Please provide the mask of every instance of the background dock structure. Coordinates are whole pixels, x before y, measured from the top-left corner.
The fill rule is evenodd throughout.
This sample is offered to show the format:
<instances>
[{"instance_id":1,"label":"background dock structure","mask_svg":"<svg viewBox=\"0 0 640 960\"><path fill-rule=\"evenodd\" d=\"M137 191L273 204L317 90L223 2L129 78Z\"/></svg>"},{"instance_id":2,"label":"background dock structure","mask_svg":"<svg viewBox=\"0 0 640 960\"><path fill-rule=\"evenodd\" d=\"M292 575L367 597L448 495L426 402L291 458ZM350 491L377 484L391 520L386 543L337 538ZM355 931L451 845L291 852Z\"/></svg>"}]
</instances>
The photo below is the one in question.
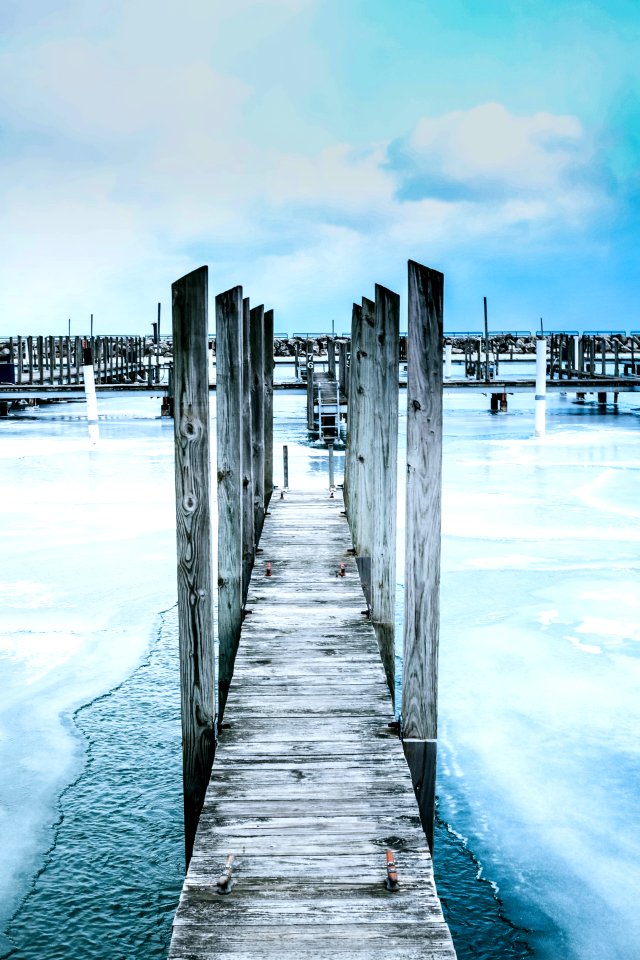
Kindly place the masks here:
<instances>
[{"instance_id":1,"label":"background dock structure","mask_svg":"<svg viewBox=\"0 0 640 960\"><path fill-rule=\"evenodd\" d=\"M157 382L158 372L151 340L135 334L134 336L23 336L9 337L3 344L3 356L0 360L4 373L2 382L13 386L28 387L74 387L83 382L83 342L91 347L96 383L109 384L133 384L142 380L145 384Z\"/></svg>"},{"instance_id":2,"label":"background dock structure","mask_svg":"<svg viewBox=\"0 0 640 960\"><path fill-rule=\"evenodd\" d=\"M439 474L442 399L425 397L424 390L441 390L441 369L442 275L410 263L410 313L418 327L414 364L423 368L430 348L429 367L410 373L409 404L421 421L411 433L407 463L413 492L407 518L407 549L420 545L414 585L407 584L408 601L416 606L409 621L403 707L409 720L407 743L399 739L378 625L392 628L387 600L376 607L375 592L390 590L395 582L393 551L380 566L371 558L370 602L365 600L357 573L357 553L339 492L285 491L269 505L271 490L254 482L270 469L259 457L268 403L248 418L243 396L243 337L248 307L239 286L215 298L219 335L226 346L218 355L218 585L219 683L212 682L209 666L216 663L210 621L201 619L214 588L192 570L179 593L184 766L186 877L173 927L170 960L229 958L366 958L389 952L398 957L454 960L455 952L434 885L431 855L434 813L439 563ZM176 376L175 413L179 580L189 564L207 563L192 537L210 539L210 529L196 528L200 485L190 478L191 467L208 468L188 448L197 443L204 452L206 424L193 414L196 399ZM398 295L376 286L376 301L366 301L377 343L368 403L376 403L386 389L396 393L384 421L397 421L397 381L385 373L397 360ZM376 509L371 552L387 548L395 534L395 442L391 425L381 448L378 435L357 442L375 489L384 497ZM243 597L243 494L247 477L242 458L251 449L254 530L251 580ZM200 285L200 296L180 294L174 301L174 325L186 323L185 303L204 314L206 268L174 284L174 291ZM272 372L273 357L249 335L250 380ZM357 494L354 480L346 513L356 515ZM425 495L434 509L424 538ZM220 737L212 764L212 718ZM205 364L200 349L199 374L190 374L203 383ZM266 313L249 311L266 326ZM253 437L249 448L242 434L248 429ZM426 578L420 565L428 557Z\"/></svg>"},{"instance_id":3,"label":"background dock structure","mask_svg":"<svg viewBox=\"0 0 640 960\"><path fill-rule=\"evenodd\" d=\"M53 336L20 336L0 337L0 415L6 415L19 401L43 401L81 398L85 395L82 356L84 338L91 348L97 394L109 396L128 391L163 395L162 412L170 415L172 391L173 336L159 337L156 323L154 337L130 336L75 337ZM612 399L615 406L619 392L640 392L640 332L606 331L582 333L574 331L548 333L544 336L547 358L547 392L574 394L579 403L594 394L602 408ZM534 363L539 336L517 331L443 333L445 392L469 389L489 394L492 412L506 411L508 394L536 391L535 379L519 372L523 363ZM329 440L337 418L344 420L352 350L350 333L339 336L320 334L272 335L279 370L292 368L292 378L279 378L273 387L308 389L308 428L317 438ZM217 367L217 335L208 333L209 386L215 390ZM398 334L399 384L406 387L407 334ZM306 365L313 365L315 388L311 396ZM334 394L333 379L339 382Z\"/></svg>"}]
</instances>

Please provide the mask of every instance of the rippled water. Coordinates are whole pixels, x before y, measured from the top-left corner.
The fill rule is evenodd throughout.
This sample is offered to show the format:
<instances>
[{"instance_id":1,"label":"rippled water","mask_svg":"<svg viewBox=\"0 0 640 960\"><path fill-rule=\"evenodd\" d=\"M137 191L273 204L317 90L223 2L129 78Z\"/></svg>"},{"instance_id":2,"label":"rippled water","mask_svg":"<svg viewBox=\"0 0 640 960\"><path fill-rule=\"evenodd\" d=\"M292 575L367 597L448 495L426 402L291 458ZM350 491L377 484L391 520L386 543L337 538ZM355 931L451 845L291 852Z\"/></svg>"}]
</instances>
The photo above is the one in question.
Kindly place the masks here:
<instances>
[{"instance_id":1,"label":"rippled water","mask_svg":"<svg viewBox=\"0 0 640 960\"><path fill-rule=\"evenodd\" d=\"M435 877L460 960L519 960L528 957L590 959L599 955L594 929L582 921L591 908L601 916L603 891L619 890L634 858L634 835L622 827L637 803L638 755L636 737L638 646L637 590L639 523L633 478L640 467L636 450L637 416L607 422L593 410L556 406L547 443L529 444L528 411L514 403L510 417L491 419L482 410L451 410L446 421L441 675L440 812L436 833ZM160 617L147 657L124 683L75 711L66 723L78 745L75 779L60 795L51 849L42 844L39 868L0 941L0 956L23 960L158 960L165 957L183 874L181 764L176 613L140 599L134 624ZM148 509L136 500L130 515L149 535L150 552L171 553L168 532L157 541L157 517L171 507L171 433L142 419L127 423L128 400L108 416L112 438L153 436L151 472L137 479L158 498ZM308 446L300 396L278 398L275 444L288 443L291 479L323 486L327 469L326 451ZM86 462L76 447L68 447L74 461L51 460L47 480L63 484L66 472L95 491L107 459L120 456L131 473L131 449L113 441ZM105 521L97 493L87 506L97 519L85 534L114 564L122 548L117 527ZM76 498L68 517L55 510L47 514L57 533L37 572L43 579L78 508ZM638 939L618 923L619 950L606 956L633 960ZM613 897L609 907L633 917L632 887L629 904ZM34 666L43 685L56 666L40 660ZM599 870L591 870L593 830L598 831ZM63 430L84 430L80 417L67 416ZM29 484L29 463L20 459L20 485ZM37 695L53 699L57 675ZM58 609L53 598L43 608L48 619ZM81 565L83 544L74 542L74 554ZM35 754L25 762L42 765L47 759ZM554 925L557 916L568 917L564 930ZM101 632L113 642L112 625Z\"/></svg>"},{"instance_id":2,"label":"rippled water","mask_svg":"<svg viewBox=\"0 0 640 960\"><path fill-rule=\"evenodd\" d=\"M73 721L84 741L85 756L82 773L61 795L55 841L6 933L12 947L2 957L25 960L160 960L167 955L172 920L183 879L183 854L179 674L176 609L163 613L159 632L147 658L127 681L75 712ZM436 830L438 887L461 960L469 958L514 960L530 956L523 933L507 922L491 883L477 878L480 867L468 849L441 819Z\"/></svg>"},{"instance_id":3,"label":"rippled water","mask_svg":"<svg viewBox=\"0 0 640 960\"><path fill-rule=\"evenodd\" d=\"M174 609L163 615L159 635L146 659L126 682L75 712L73 721L84 741L85 757L81 774L61 795L55 840L6 934L13 946L5 955L20 960L121 960L161 958L166 956L171 924L183 878L183 852L179 674L176 613Z\"/></svg>"}]
</instances>

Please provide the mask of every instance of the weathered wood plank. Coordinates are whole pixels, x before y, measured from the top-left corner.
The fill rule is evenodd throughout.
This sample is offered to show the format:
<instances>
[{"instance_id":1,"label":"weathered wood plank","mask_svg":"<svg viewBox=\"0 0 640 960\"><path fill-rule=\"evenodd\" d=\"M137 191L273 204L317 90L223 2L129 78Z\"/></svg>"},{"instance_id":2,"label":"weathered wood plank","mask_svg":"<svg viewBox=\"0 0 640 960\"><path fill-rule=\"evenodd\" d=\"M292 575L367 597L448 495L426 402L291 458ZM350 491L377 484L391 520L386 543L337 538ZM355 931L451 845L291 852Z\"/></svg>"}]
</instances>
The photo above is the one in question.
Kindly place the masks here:
<instances>
[{"instance_id":1,"label":"weathered wood plank","mask_svg":"<svg viewBox=\"0 0 640 960\"><path fill-rule=\"evenodd\" d=\"M267 310L264 314L264 509L267 510L270 502L273 490L273 391L274 369L274 310Z\"/></svg>"},{"instance_id":2,"label":"weathered wood plank","mask_svg":"<svg viewBox=\"0 0 640 960\"><path fill-rule=\"evenodd\" d=\"M377 883L384 877L386 857L382 850L375 854L354 854L348 851L341 856L341 871L336 876L334 864L331 859L312 855L290 856L257 856L245 853L238 855L234 872L242 877L243 882L258 879L278 878L283 882L295 882L300 888L315 886L318 882L325 883L329 881L337 887L343 886L355 888ZM414 851L401 854L396 858L402 886L430 883L432 864L429 854ZM193 856L185 886L210 884L211 879L219 874L223 865L219 859L208 855L200 858Z\"/></svg>"},{"instance_id":3,"label":"weathered wood plank","mask_svg":"<svg viewBox=\"0 0 640 960\"><path fill-rule=\"evenodd\" d=\"M242 363L242 419L240 427L242 436L242 544L243 568L242 577L243 581L242 594L244 604L249 588L255 553L254 491L252 440L252 413L251 398L252 394L251 379L251 360L248 346L250 342L250 298L243 298L243 340Z\"/></svg>"},{"instance_id":4,"label":"weathered wood plank","mask_svg":"<svg viewBox=\"0 0 640 960\"><path fill-rule=\"evenodd\" d=\"M420 805L430 848L433 848L437 719L442 457L442 386L443 274L409 261L409 291L407 401L407 444L405 606L402 721L406 753Z\"/></svg>"},{"instance_id":5,"label":"weathered wood plank","mask_svg":"<svg viewBox=\"0 0 640 960\"><path fill-rule=\"evenodd\" d=\"M395 689L395 645L394 641L396 565L397 457L398 420L399 307L400 301L399 295L377 284L375 290L375 332L376 349L374 353L372 392L375 415L369 439L369 468L371 472L371 490L374 508L371 545L371 614L390 691L393 697Z\"/></svg>"},{"instance_id":6,"label":"weathered wood plank","mask_svg":"<svg viewBox=\"0 0 640 960\"><path fill-rule=\"evenodd\" d=\"M191 863L175 924L170 957L291 957L370 958L386 946L397 957L420 956L452 960L455 956L433 881L432 866L400 740L389 724L394 713L372 625L361 613L366 606L349 548L350 540L339 497L293 494L283 501L275 499L262 534L260 562L254 569L233 679L215 761ZM390 894L384 886L387 847L395 851L400 865L401 892ZM220 896L216 885L229 853L235 854L234 885L229 896ZM341 562L346 562L348 577L336 577ZM272 577L265 577L263 563L270 560Z\"/></svg>"},{"instance_id":7,"label":"weathered wood plank","mask_svg":"<svg viewBox=\"0 0 640 960\"><path fill-rule=\"evenodd\" d=\"M448 931L444 924L430 923L428 934L417 931L415 924L399 923L394 925L372 923L318 924L310 927L304 922L298 925L288 924L285 938L280 924L251 925L245 929L240 923L234 930L226 929L222 937L216 927L202 925L193 930L185 926L175 927L170 956L170 960L271 960L282 957L298 960L368 960L375 957L391 957L406 960L456 960Z\"/></svg>"},{"instance_id":8,"label":"weathered wood plank","mask_svg":"<svg viewBox=\"0 0 640 960\"><path fill-rule=\"evenodd\" d=\"M173 925L211 923L213 913L219 926L241 924L247 926L268 922L279 923L337 924L350 922L355 914L361 923L382 923L415 922L416 910L420 911L423 923L443 923L443 917L437 897L420 896L420 891L401 889L395 894L388 893L382 880L361 891L325 890L320 884L310 896L284 888L280 893L277 883L267 889L259 885L252 885L247 891L239 880L230 896L221 896L213 889L187 888L179 906Z\"/></svg>"},{"instance_id":9,"label":"weathered wood plank","mask_svg":"<svg viewBox=\"0 0 640 960\"><path fill-rule=\"evenodd\" d=\"M251 376L252 460L254 508L254 533L255 545L259 542L263 526L265 510L264 475L265 463L264 385L264 306L261 305L250 310L250 342Z\"/></svg>"},{"instance_id":10,"label":"weathered wood plank","mask_svg":"<svg viewBox=\"0 0 640 960\"><path fill-rule=\"evenodd\" d=\"M242 406L243 290L238 286L216 297L216 345L217 389L216 399L218 506L218 627L219 649L219 714L223 715L240 635L242 604L242 444L241 438Z\"/></svg>"},{"instance_id":11,"label":"weathered wood plank","mask_svg":"<svg viewBox=\"0 0 640 960\"><path fill-rule=\"evenodd\" d=\"M196 829L208 782L215 748L215 723L216 689L213 626L213 591L211 546L209 407L207 348L207 267L202 267L172 285L175 408L174 412L178 599L181 689L185 839L186 863L190 860Z\"/></svg>"}]
</instances>

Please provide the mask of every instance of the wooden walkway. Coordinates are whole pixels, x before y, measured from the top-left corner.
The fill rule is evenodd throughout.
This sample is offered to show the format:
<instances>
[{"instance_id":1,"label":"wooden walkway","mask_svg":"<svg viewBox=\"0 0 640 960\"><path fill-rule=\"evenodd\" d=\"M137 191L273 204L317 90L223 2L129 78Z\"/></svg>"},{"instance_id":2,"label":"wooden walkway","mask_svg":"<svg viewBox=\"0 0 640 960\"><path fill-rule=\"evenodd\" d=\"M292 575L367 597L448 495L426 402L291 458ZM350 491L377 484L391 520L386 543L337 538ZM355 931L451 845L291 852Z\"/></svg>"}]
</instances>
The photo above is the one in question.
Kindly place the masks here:
<instances>
[{"instance_id":1,"label":"wooden walkway","mask_svg":"<svg viewBox=\"0 0 640 960\"><path fill-rule=\"evenodd\" d=\"M356 570L341 498L329 499L326 493L291 493L283 500L272 500L252 578L238 656L222 730L192 858L174 923L170 960L225 960L287 958L298 960L395 957L428 960L456 960L434 885L430 858L400 740L387 725L394 718L373 629L362 613L365 603ZM235 854L234 884L229 895L219 894L216 882L230 853ZM399 890L389 893L384 886L388 846L397 854ZM345 577L339 577L340 564L345 563ZM273 576L264 576L269 561Z\"/></svg>"}]
</instances>

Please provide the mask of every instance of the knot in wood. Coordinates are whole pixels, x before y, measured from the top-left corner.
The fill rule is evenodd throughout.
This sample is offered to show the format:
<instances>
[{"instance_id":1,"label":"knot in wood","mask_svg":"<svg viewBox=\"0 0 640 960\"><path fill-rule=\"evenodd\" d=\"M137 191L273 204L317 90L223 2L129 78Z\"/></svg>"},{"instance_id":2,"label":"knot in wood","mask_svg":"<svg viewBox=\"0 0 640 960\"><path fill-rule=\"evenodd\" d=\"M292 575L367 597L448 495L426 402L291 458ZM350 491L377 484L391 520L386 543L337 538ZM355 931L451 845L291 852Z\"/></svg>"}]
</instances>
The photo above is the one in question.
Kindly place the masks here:
<instances>
[{"instance_id":1,"label":"knot in wood","mask_svg":"<svg viewBox=\"0 0 640 960\"><path fill-rule=\"evenodd\" d=\"M189 439L194 439L199 432L198 425L189 417L187 416L183 418L182 424L182 428L181 432Z\"/></svg>"},{"instance_id":2,"label":"knot in wood","mask_svg":"<svg viewBox=\"0 0 640 960\"><path fill-rule=\"evenodd\" d=\"M418 400L414 399L412 402L412 404L414 411L421 411L422 409L420 402Z\"/></svg>"},{"instance_id":3,"label":"knot in wood","mask_svg":"<svg viewBox=\"0 0 640 960\"><path fill-rule=\"evenodd\" d=\"M357 458L360 463L364 463L365 461L365 459L363 455L359 454Z\"/></svg>"},{"instance_id":4,"label":"knot in wood","mask_svg":"<svg viewBox=\"0 0 640 960\"><path fill-rule=\"evenodd\" d=\"M191 513L195 510L197 505L197 501L193 494L189 493L183 497L183 506L186 511Z\"/></svg>"}]
</instances>

